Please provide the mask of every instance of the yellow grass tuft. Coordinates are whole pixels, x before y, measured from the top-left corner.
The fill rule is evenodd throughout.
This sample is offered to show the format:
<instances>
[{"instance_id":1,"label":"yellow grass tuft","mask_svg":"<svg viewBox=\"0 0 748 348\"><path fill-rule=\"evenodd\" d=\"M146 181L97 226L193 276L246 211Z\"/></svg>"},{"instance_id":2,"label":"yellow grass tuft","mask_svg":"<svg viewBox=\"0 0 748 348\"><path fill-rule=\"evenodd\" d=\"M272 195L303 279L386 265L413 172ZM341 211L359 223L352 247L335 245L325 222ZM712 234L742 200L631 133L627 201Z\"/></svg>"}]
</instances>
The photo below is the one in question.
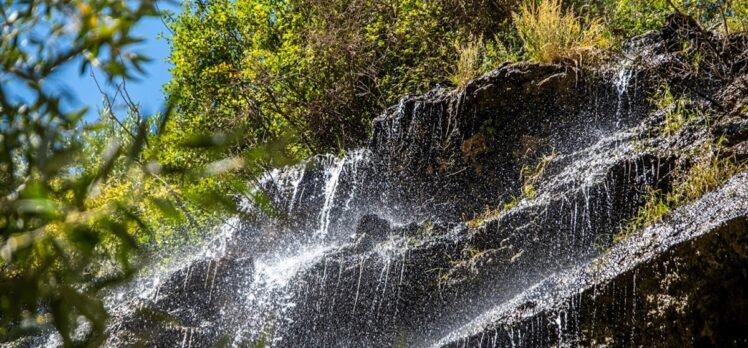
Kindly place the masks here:
<instances>
[{"instance_id":1,"label":"yellow grass tuft","mask_svg":"<svg viewBox=\"0 0 748 348\"><path fill-rule=\"evenodd\" d=\"M530 60L543 63L555 63L566 60L572 60L578 63L594 57L607 45L607 41L603 34L603 26L601 20L577 17L571 10L563 11L560 0L541 0L538 5L534 0L530 0L519 7L519 11L513 14L514 23Z\"/></svg>"},{"instance_id":2,"label":"yellow grass tuft","mask_svg":"<svg viewBox=\"0 0 748 348\"><path fill-rule=\"evenodd\" d=\"M467 43L459 44L455 43L455 47L459 53L459 57L455 69L455 71L451 78L451 81L460 88L464 88L467 83L480 75L481 64L482 60L482 51L484 47L482 38L470 39Z\"/></svg>"}]
</instances>

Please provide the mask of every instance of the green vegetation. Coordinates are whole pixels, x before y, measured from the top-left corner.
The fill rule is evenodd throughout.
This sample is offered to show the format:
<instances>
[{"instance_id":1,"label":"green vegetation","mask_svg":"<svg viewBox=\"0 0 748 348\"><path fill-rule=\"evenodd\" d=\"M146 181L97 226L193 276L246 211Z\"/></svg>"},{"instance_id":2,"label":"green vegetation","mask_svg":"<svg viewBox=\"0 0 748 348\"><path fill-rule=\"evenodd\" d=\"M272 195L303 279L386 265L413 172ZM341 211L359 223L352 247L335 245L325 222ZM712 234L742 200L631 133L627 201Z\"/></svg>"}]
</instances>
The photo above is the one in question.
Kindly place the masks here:
<instances>
[{"instance_id":1,"label":"green vegetation","mask_svg":"<svg viewBox=\"0 0 748 348\"><path fill-rule=\"evenodd\" d=\"M467 227L471 229L476 229L480 227L484 222L488 220L493 219L499 216L503 210L499 208L493 209L487 206L484 211L484 212L480 214L465 222Z\"/></svg>"},{"instance_id":2,"label":"green vegetation","mask_svg":"<svg viewBox=\"0 0 748 348\"><path fill-rule=\"evenodd\" d=\"M422 92L445 80L463 88L470 80L507 62L527 60L546 63L589 63L625 39L659 27L667 14L675 10L691 14L706 26L731 32L748 30L748 3L741 1L600 0L507 2L459 0L418 1L414 0L355 1L337 0L213 0L187 1L181 14L166 19L173 34L170 42L173 79L164 87L169 103L159 115L143 115L121 86L114 95L103 93L104 107L97 123L83 124L84 110L69 110L63 107L72 98L46 84L59 70L77 63L82 73L93 67L105 81L120 85L141 73L147 57L131 47L141 40L130 33L142 19L159 15L153 1L2 1L0 5L3 27L0 43L0 290L0 341L9 340L50 325L61 333L65 346L100 343L107 315L98 296L100 290L125 279L137 269L138 257L160 250L167 244L189 243L236 210L234 196L252 196L261 206L268 202L248 186L251 179L266 168L285 165L316 152L338 151L364 142L370 120L405 94ZM656 191L632 224L635 229L658 220L672 208L711 190L744 165L719 157L716 144L666 193ZM664 134L675 135L689 118L689 101L675 98L665 85L654 103L659 107L670 106L665 117ZM552 158L544 159L532 170L523 170L522 198L534 198L538 179ZM471 229L515 206L521 197L513 197L512 201L467 222ZM486 148L483 139L477 138L462 150L472 160ZM80 325L79 316L93 329L80 343L71 336ZM127 99L124 111L113 105L117 96ZM697 68L702 58L694 55L692 63Z\"/></svg>"},{"instance_id":3,"label":"green vegetation","mask_svg":"<svg viewBox=\"0 0 748 348\"><path fill-rule=\"evenodd\" d=\"M264 139L291 133L295 140L289 149L300 156L319 151L333 151L359 144L365 137L371 119L403 95L425 91L431 84L448 80L461 54L454 49L454 42L468 43L471 38L492 37L505 27L510 9L495 3L449 0L432 1L396 0L365 2L306 0L279 1L261 0L212 0L186 5L182 13L170 24L175 34L172 40L173 81L167 86L167 93L178 100L179 118L173 120L173 130L199 129L209 132L239 127L246 130L242 146L246 148ZM185 160L194 160L195 155L184 154ZM475 51L480 44L472 43Z\"/></svg>"},{"instance_id":4,"label":"green vegetation","mask_svg":"<svg viewBox=\"0 0 748 348\"><path fill-rule=\"evenodd\" d=\"M503 63L508 61L515 62L520 60L519 51L509 48L515 40L511 36L506 36L503 40L497 33L492 40L485 41L482 37L475 39L470 39L467 43L459 44L458 42L454 43L454 47L457 51L459 55L454 67L454 71L448 79L459 88L464 88L467 83L483 74L488 72L494 69Z\"/></svg>"},{"instance_id":5,"label":"green vegetation","mask_svg":"<svg viewBox=\"0 0 748 348\"><path fill-rule=\"evenodd\" d=\"M660 221L674 209L678 207L694 201L721 185L734 175L748 169L748 163L740 163L732 156L724 156L720 140L716 142L704 144L694 155L695 163L685 172L680 173L676 172L672 183L672 188L667 192L650 188L645 203L623 229L621 233L614 236L614 242L620 241L648 226Z\"/></svg>"},{"instance_id":6,"label":"green vegetation","mask_svg":"<svg viewBox=\"0 0 748 348\"><path fill-rule=\"evenodd\" d=\"M376 2L361 2L309 0L276 1L266 0L210 0L185 4L183 12L169 23L173 31L171 60L174 64L173 79L165 89L176 102L179 113L169 124L175 139L195 130L205 133L242 131L242 143L226 151L235 155L269 139L290 138L287 150L293 156L302 157L315 152L336 151L358 145L366 136L370 120L403 95L423 92L435 84L447 81L459 86L507 61L570 62L589 64L603 58L610 47L617 47L622 40L660 27L665 17L676 9L695 15L706 25L717 25L725 21L731 28L745 22L746 5L728 2L645 1L637 0L580 0L567 4L554 0L514 2L479 2L460 0L417 1L413 0L391 0ZM203 164L210 160L201 151L185 151L173 155L178 163Z\"/></svg>"},{"instance_id":7,"label":"green vegetation","mask_svg":"<svg viewBox=\"0 0 748 348\"><path fill-rule=\"evenodd\" d=\"M548 154L542 156L534 168L526 165L521 168L520 173L520 178L523 182L522 192L524 196L531 199L536 196L535 187L545 172L548 166L553 160L557 158L559 154L555 150Z\"/></svg>"},{"instance_id":8,"label":"green vegetation","mask_svg":"<svg viewBox=\"0 0 748 348\"><path fill-rule=\"evenodd\" d=\"M72 64L74 58L82 58L80 69L94 65L110 79L129 79L147 58L128 49L139 39L130 35L130 29L142 18L156 15L153 3L146 1L129 4L114 2L3 2L0 9L4 25L0 42L1 85L0 90L0 265L0 341L16 337L43 325L52 325L61 335L65 346L73 346L72 334L80 325L79 317L91 324L91 333L86 339L90 344L100 343L106 313L97 293L102 288L127 277L134 268L130 257L137 245L133 238L134 230L147 231L139 213L126 201L114 200L92 207L88 203L111 178L119 162L125 167L133 167L140 161L148 131L145 123L134 124L131 130L134 139L126 144L108 138L106 149L89 168L78 161L86 156L85 144L79 140L85 110L67 110L63 106L65 95L45 84L63 66Z\"/></svg>"},{"instance_id":9,"label":"green vegetation","mask_svg":"<svg viewBox=\"0 0 748 348\"><path fill-rule=\"evenodd\" d=\"M696 110L690 108L691 100L682 96L674 97L671 91L670 87L667 83L663 83L653 98L653 104L660 110L664 110L664 124L661 131L667 136L671 136L677 133L687 122L695 117Z\"/></svg>"},{"instance_id":10,"label":"green vegetation","mask_svg":"<svg viewBox=\"0 0 748 348\"><path fill-rule=\"evenodd\" d=\"M503 212L511 209L517 206L521 199L534 199L537 195L536 186L550 162L559 155L554 151L549 154L543 156L535 167L523 166L520 173L523 183L520 196L512 196L510 201L494 209L488 206L485 208L484 212L467 221L466 224L470 229L476 229L482 225L485 221L496 218Z\"/></svg>"},{"instance_id":11,"label":"green vegetation","mask_svg":"<svg viewBox=\"0 0 748 348\"><path fill-rule=\"evenodd\" d=\"M270 139L283 138L290 139L286 150L293 156L302 157L315 152L332 152L358 145L366 136L370 120L403 95L423 92L435 84L450 81L458 87L507 61L568 62L591 64L604 58L605 53L625 39L660 27L666 15L677 9L697 16L706 26L745 22L745 5L728 2L645 1L637 0L579 0L567 4L557 0L527 0L523 2L480 2L461 0L440 0L436 1L394 0L366 2L307 0L278 1L264 0L211 0L185 4L184 11L169 23L173 31L171 60L174 64L173 79L165 89L175 101L180 115L169 123L175 138L194 130L206 133L227 132L242 128L242 142L228 151L234 155ZM211 159L198 151L182 151L173 156L179 163L204 164Z\"/></svg>"},{"instance_id":12,"label":"green vegetation","mask_svg":"<svg viewBox=\"0 0 748 348\"><path fill-rule=\"evenodd\" d=\"M456 44L455 47L459 53L459 58L455 68L455 72L451 77L451 81L460 88L462 88L470 81L479 76L480 72L482 50L484 47L482 37L477 40L471 40L466 44L461 46Z\"/></svg>"},{"instance_id":13,"label":"green vegetation","mask_svg":"<svg viewBox=\"0 0 748 348\"><path fill-rule=\"evenodd\" d=\"M600 18L605 25L606 36L613 38L612 44L617 47L623 39L632 37L661 28L665 19L669 14L679 11L696 19L706 28L712 28L724 32L725 22L730 32L746 31L748 20L748 5L744 1L722 0L695 1L687 0L597 0L593 1L581 0L573 0L573 5L582 13L593 18Z\"/></svg>"},{"instance_id":14,"label":"green vegetation","mask_svg":"<svg viewBox=\"0 0 748 348\"><path fill-rule=\"evenodd\" d=\"M720 138L717 142L704 144L694 155L694 164L685 172L674 172L671 190L666 191L649 187L645 202L640 208L637 213L624 227L621 232L613 237L615 243L646 227L660 221L674 209L697 199L706 193L718 187L735 174L748 168L746 163L738 163L734 157L724 156ZM674 136L689 122L700 118L696 109L692 107L693 101L683 96L675 97L667 83L663 83L655 94L652 100L653 105L663 113L664 118L660 131L666 136Z\"/></svg>"}]
</instances>

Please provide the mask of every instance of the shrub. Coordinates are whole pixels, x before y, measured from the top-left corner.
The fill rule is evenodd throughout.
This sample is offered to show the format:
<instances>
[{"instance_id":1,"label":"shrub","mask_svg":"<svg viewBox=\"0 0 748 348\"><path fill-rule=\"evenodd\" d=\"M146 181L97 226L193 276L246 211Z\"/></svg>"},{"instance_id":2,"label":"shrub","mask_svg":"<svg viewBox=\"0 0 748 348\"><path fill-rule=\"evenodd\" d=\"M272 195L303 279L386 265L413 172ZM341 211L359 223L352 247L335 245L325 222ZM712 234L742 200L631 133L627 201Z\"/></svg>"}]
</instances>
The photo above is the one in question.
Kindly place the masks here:
<instances>
[{"instance_id":1,"label":"shrub","mask_svg":"<svg viewBox=\"0 0 748 348\"><path fill-rule=\"evenodd\" d=\"M748 32L748 2L742 1L734 1L733 6L727 8L724 12L726 18L725 20L728 26L730 32Z\"/></svg>"},{"instance_id":2,"label":"shrub","mask_svg":"<svg viewBox=\"0 0 748 348\"><path fill-rule=\"evenodd\" d=\"M598 19L583 18L576 16L572 10L563 11L560 0L541 0L539 4L531 1L520 6L519 11L512 15L520 38L523 43L527 58L533 61L544 63L554 63L569 59L580 62L594 56L600 49L606 47L606 40L603 34L603 23Z\"/></svg>"},{"instance_id":3,"label":"shrub","mask_svg":"<svg viewBox=\"0 0 748 348\"><path fill-rule=\"evenodd\" d=\"M607 34L618 42L651 31L660 29L667 15L675 11L680 11L699 21L703 27L723 31L726 24L730 33L748 30L748 2L744 1L724 0L601 0L594 1L584 0L572 0L571 3L583 10L586 15L602 18L605 24Z\"/></svg>"},{"instance_id":4,"label":"shrub","mask_svg":"<svg viewBox=\"0 0 748 348\"><path fill-rule=\"evenodd\" d=\"M244 148L249 148L260 140L285 132L295 135L294 144L301 156L320 151L333 151L358 145L366 139L371 119L405 94L422 92L455 74L455 62L462 59L453 42L470 42L469 38L492 37L508 26L510 3L490 1L446 0L426 1L404 0L362 1L330 0L296 0L282 1L260 0L208 0L186 2L184 11L172 21L172 80L166 88L167 93L178 101L178 116L172 121L175 131L192 127L208 132L225 131L241 127L247 129ZM476 52L481 44L474 42L462 60L459 70L460 76L476 76ZM205 160L184 153L187 160Z\"/></svg>"},{"instance_id":5,"label":"shrub","mask_svg":"<svg viewBox=\"0 0 748 348\"><path fill-rule=\"evenodd\" d=\"M502 64L509 61L514 62L521 60L520 53L514 44L514 37L508 33L504 39L498 35L495 35L493 40L487 41L484 48L484 53L482 58L481 67L481 72L487 72L496 68Z\"/></svg>"}]
</instances>

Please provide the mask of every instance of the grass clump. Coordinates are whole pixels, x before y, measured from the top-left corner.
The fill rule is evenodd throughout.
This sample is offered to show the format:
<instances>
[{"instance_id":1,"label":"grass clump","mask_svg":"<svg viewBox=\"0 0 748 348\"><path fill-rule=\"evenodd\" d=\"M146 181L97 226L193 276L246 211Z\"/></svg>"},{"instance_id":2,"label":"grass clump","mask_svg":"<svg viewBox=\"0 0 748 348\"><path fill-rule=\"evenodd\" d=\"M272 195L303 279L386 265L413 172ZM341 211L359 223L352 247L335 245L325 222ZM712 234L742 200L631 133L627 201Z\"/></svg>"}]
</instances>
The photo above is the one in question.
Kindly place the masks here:
<instances>
[{"instance_id":1,"label":"grass clump","mask_svg":"<svg viewBox=\"0 0 748 348\"><path fill-rule=\"evenodd\" d=\"M559 153L554 150L550 153L542 156L534 168L526 165L522 167L520 172L521 178L525 185L530 185L538 183L540 178L545 172L548 166L552 161L558 157Z\"/></svg>"},{"instance_id":2,"label":"grass clump","mask_svg":"<svg viewBox=\"0 0 748 348\"><path fill-rule=\"evenodd\" d=\"M459 53L457 62L454 73L450 78L452 82L460 88L464 88L467 83L481 74L481 60L482 52L484 48L483 39L479 37L479 38L470 40L466 43L461 44L455 43L455 47Z\"/></svg>"},{"instance_id":3,"label":"grass clump","mask_svg":"<svg viewBox=\"0 0 748 348\"><path fill-rule=\"evenodd\" d=\"M486 205L484 212L465 222L469 229L476 229L480 227L485 221L498 217L503 210L504 209L498 208L492 208Z\"/></svg>"},{"instance_id":4,"label":"grass clump","mask_svg":"<svg viewBox=\"0 0 748 348\"><path fill-rule=\"evenodd\" d=\"M496 68L503 63L509 61L519 61L520 57L517 50L510 45L506 44L497 34L493 39L484 41L483 37L471 38L466 42L462 43L456 41L453 45L458 54L458 58L453 73L450 77L450 81L460 88L464 88L467 83L483 74Z\"/></svg>"},{"instance_id":5,"label":"grass clump","mask_svg":"<svg viewBox=\"0 0 748 348\"><path fill-rule=\"evenodd\" d=\"M477 229L486 221L497 218L502 212L510 210L518 205L522 197L526 197L531 199L535 197L536 194L533 187L531 188L532 192L529 193L533 196L531 197L527 197L525 193L525 188L523 187L523 196L512 196L511 200L508 202L495 208L491 208L490 206L486 206L484 212L465 222L467 226L471 229Z\"/></svg>"},{"instance_id":6,"label":"grass clump","mask_svg":"<svg viewBox=\"0 0 748 348\"><path fill-rule=\"evenodd\" d=\"M621 233L614 236L613 241L618 242L628 237L634 233L644 228L660 221L674 209L700 198L705 194L717 188L737 173L744 171L748 168L745 162L738 162L734 156L722 156L722 140L715 143L708 143L701 147L697 154L697 161L687 172L680 174L676 173L672 187L669 192L648 188L648 194L645 203L623 229Z\"/></svg>"},{"instance_id":7,"label":"grass clump","mask_svg":"<svg viewBox=\"0 0 748 348\"><path fill-rule=\"evenodd\" d=\"M528 60L544 63L555 63L567 60L572 60L578 63L594 56L607 45L607 40L604 35L603 25L600 19L583 18L578 16L571 10L563 11L561 0L541 0L539 4L531 0L520 6L519 11L513 14L514 23L520 38L524 45Z\"/></svg>"},{"instance_id":8,"label":"grass clump","mask_svg":"<svg viewBox=\"0 0 748 348\"><path fill-rule=\"evenodd\" d=\"M664 83L659 88L653 99L653 103L660 109L664 109L664 124L662 130L664 135L671 136L677 133L694 115L694 110L688 107L691 102L688 98L674 96L668 84Z\"/></svg>"},{"instance_id":9,"label":"grass clump","mask_svg":"<svg viewBox=\"0 0 748 348\"><path fill-rule=\"evenodd\" d=\"M548 154L547 154L542 157L534 168L527 166L523 166L520 173L522 182L523 180L522 193L523 197L529 199L533 199L537 196L536 187L549 164L559 155L555 150Z\"/></svg>"}]
</instances>

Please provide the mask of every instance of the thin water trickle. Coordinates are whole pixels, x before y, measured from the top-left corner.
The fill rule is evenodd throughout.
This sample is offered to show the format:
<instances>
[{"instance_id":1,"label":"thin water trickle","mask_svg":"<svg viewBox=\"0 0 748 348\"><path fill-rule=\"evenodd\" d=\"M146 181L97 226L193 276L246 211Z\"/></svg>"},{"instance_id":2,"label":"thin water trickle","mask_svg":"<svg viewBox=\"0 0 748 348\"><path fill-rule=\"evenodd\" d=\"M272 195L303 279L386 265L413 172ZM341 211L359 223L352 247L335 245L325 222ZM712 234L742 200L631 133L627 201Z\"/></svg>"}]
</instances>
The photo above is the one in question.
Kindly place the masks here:
<instances>
[{"instance_id":1,"label":"thin water trickle","mask_svg":"<svg viewBox=\"0 0 748 348\"><path fill-rule=\"evenodd\" d=\"M617 93L616 118L616 127L620 127L620 122L623 116L622 111L624 97L626 97L630 81L634 73L634 69L630 60L624 59L620 64L613 83Z\"/></svg>"}]
</instances>

